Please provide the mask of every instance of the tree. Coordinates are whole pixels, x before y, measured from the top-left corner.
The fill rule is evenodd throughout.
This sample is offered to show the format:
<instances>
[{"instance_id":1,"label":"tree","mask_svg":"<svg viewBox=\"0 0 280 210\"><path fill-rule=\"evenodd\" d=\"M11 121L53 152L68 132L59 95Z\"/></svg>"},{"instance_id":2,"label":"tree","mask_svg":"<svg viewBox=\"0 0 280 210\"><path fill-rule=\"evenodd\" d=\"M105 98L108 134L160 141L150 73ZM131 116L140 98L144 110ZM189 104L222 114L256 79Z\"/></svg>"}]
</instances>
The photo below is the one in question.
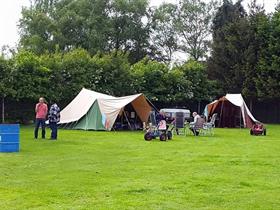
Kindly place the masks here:
<instances>
[{"instance_id":1,"label":"tree","mask_svg":"<svg viewBox=\"0 0 280 210\"><path fill-rule=\"evenodd\" d=\"M278 6L278 8L271 18L271 20L265 19L260 27L260 34L262 35L263 43L264 43L261 49L260 54L257 71L256 86L258 97L265 99L279 99L280 95L279 91L280 85L280 44L279 45L280 39L279 40L280 32L279 26L280 22L280 11Z\"/></svg>"},{"instance_id":2,"label":"tree","mask_svg":"<svg viewBox=\"0 0 280 210\"><path fill-rule=\"evenodd\" d=\"M155 61L149 60L148 58L144 58L144 59L138 62L131 67L131 69L133 77L135 91L144 93L151 101L156 102L160 102L169 101L167 94L168 94L167 89L169 88L165 82L169 70L168 67L163 63L162 63Z\"/></svg>"},{"instance_id":3,"label":"tree","mask_svg":"<svg viewBox=\"0 0 280 210\"><path fill-rule=\"evenodd\" d=\"M37 54L42 54L46 52L54 52L58 49L64 52L66 52L76 48L83 48L87 50L92 54L105 50L107 46L107 41L109 38L109 23L108 8L109 0L82 0L78 1L72 0L35 0L31 6L22 10L22 17L19 24L21 35L20 44L24 49L28 49Z\"/></svg>"},{"instance_id":4,"label":"tree","mask_svg":"<svg viewBox=\"0 0 280 210\"><path fill-rule=\"evenodd\" d=\"M49 80L50 72L48 68L44 67L41 63L39 56L38 56L31 52L25 51L21 51L12 59L13 65L14 70L13 71L14 89L16 90L15 99L24 99L35 100L41 96L45 96L48 91L49 86L50 82Z\"/></svg>"},{"instance_id":5,"label":"tree","mask_svg":"<svg viewBox=\"0 0 280 210\"><path fill-rule=\"evenodd\" d=\"M178 68L183 74L182 80L187 81L189 81L185 89L189 89L188 90L190 94L188 99L192 99L190 100L195 101L198 103L198 111L202 110L201 109L200 105L202 101L211 101L216 95L220 93L220 90L217 85L216 81L210 80L208 79L206 69L206 65L203 63L191 59L181 66L174 68Z\"/></svg>"},{"instance_id":6,"label":"tree","mask_svg":"<svg viewBox=\"0 0 280 210\"><path fill-rule=\"evenodd\" d=\"M264 6L257 4L257 0L252 0L249 6L249 14L248 19L250 27L247 29L249 34L249 40L247 48L244 54L245 58L244 79L242 90L242 94L248 99L250 99L250 109L252 112L252 100L255 100L257 97L257 90L256 83L257 77L258 63L260 59L261 50L267 48L266 43L267 36L268 32L266 28L269 24L269 17L265 13Z\"/></svg>"},{"instance_id":7,"label":"tree","mask_svg":"<svg viewBox=\"0 0 280 210\"><path fill-rule=\"evenodd\" d=\"M132 81L130 73L130 64L128 58L129 55L123 52L119 51L114 51L107 54L98 54L94 56L91 61L92 63L91 69L88 76L90 83L88 83L88 88L104 93L116 96L123 96L132 93L133 91Z\"/></svg>"},{"instance_id":8,"label":"tree","mask_svg":"<svg viewBox=\"0 0 280 210\"><path fill-rule=\"evenodd\" d=\"M223 5L219 8L217 13L214 19L213 26L213 41L210 60L209 58L208 63L208 73L211 79L217 80L222 88L223 86L223 94L228 93L226 92L238 93L242 92L242 89L245 78L246 64L247 49L250 44L250 33L248 29L250 29L250 25L247 16L246 12L241 4L242 1L238 1L238 2L234 4L228 0L224 0Z\"/></svg>"},{"instance_id":9,"label":"tree","mask_svg":"<svg viewBox=\"0 0 280 210\"><path fill-rule=\"evenodd\" d=\"M212 21L214 14L216 10L217 2L213 0L211 0L208 4L201 0L180 0L177 10L177 18L175 19L176 25L176 29L178 33L181 38L181 46L182 51L188 54L192 59L197 60L206 58L208 51L210 42Z\"/></svg>"},{"instance_id":10,"label":"tree","mask_svg":"<svg viewBox=\"0 0 280 210\"><path fill-rule=\"evenodd\" d=\"M12 65L10 61L5 59L3 56L0 56L0 95L1 99L2 115L2 123L6 122L5 121L5 98L9 96L13 96L15 93L12 80L13 80L12 73Z\"/></svg>"},{"instance_id":11,"label":"tree","mask_svg":"<svg viewBox=\"0 0 280 210\"><path fill-rule=\"evenodd\" d=\"M175 31L174 29L175 25L175 19L174 17L176 13L176 5L172 4L163 4L158 8L156 9L153 15L152 22L151 42L151 46L152 46L154 51L156 51L155 56L159 61L165 61L168 65L172 61L173 55L178 49L178 39L179 39L178 35Z\"/></svg>"},{"instance_id":12,"label":"tree","mask_svg":"<svg viewBox=\"0 0 280 210\"><path fill-rule=\"evenodd\" d=\"M112 0L109 15L110 15L111 31L109 39L109 49L118 52L122 51L125 53L129 53L129 58L131 63L134 63L140 60L146 56L147 50L150 30L149 19L150 19L148 9L148 0ZM142 20L145 18L146 22Z\"/></svg>"}]
</instances>

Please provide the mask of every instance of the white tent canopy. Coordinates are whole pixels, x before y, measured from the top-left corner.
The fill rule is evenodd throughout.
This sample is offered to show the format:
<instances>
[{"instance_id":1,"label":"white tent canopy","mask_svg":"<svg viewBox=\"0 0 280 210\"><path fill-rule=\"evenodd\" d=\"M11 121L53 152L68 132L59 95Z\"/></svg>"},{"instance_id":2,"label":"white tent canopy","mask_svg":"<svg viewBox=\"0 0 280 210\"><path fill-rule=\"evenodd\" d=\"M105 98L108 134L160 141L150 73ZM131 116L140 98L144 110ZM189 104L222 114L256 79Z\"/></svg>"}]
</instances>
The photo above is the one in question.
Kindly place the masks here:
<instances>
[{"instance_id":1,"label":"white tent canopy","mask_svg":"<svg viewBox=\"0 0 280 210\"><path fill-rule=\"evenodd\" d=\"M111 130L113 126L118 115L123 111L125 106L131 103L137 114L142 122L147 122L148 120L149 114L152 109L146 98L143 94L139 94L121 97L116 97L100 93L83 88L80 92L61 112L61 117L60 124L66 124L76 122L86 115L95 102L97 102L101 113L106 119L105 125L104 125L107 130Z\"/></svg>"}]
</instances>

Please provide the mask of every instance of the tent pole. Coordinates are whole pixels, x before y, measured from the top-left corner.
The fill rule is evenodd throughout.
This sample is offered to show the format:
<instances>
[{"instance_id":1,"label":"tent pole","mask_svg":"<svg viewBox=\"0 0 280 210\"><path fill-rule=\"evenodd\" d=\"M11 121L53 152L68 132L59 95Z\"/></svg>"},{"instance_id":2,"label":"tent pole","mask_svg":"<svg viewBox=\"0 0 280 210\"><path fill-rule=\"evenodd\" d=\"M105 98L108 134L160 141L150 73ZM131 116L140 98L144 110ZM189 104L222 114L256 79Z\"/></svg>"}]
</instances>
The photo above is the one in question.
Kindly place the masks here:
<instances>
[{"instance_id":1,"label":"tent pole","mask_svg":"<svg viewBox=\"0 0 280 210\"><path fill-rule=\"evenodd\" d=\"M241 126L242 114L242 109L240 107L240 128L241 130Z\"/></svg>"},{"instance_id":2,"label":"tent pole","mask_svg":"<svg viewBox=\"0 0 280 210\"><path fill-rule=\"evenodd\" d=\"M124 113L124 115L127 121L131 131L132 129L132 128L127 116L125 110L123 111Z\"/></svg>"}]
</instances>

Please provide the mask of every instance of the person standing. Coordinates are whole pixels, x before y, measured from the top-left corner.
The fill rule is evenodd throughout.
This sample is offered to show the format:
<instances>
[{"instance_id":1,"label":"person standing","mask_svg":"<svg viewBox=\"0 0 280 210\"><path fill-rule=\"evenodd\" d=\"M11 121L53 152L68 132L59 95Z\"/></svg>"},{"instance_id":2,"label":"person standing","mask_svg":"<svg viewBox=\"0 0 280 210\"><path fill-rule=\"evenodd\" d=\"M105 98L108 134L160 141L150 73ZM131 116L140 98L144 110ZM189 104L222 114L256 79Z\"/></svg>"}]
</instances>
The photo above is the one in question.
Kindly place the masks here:
<instances>
[{"instance_id":1,"label":"person standing","mask_svg":"<svg viewBox=\"0 0 280 210\"><path fill-rule=\"evenodd\" d=\"M57 124L60 120L60 109L56 103L53 103L50 108L48 119L49 120L49 124L51 131L51 138L49 139L53 140L56 140L57 138Z\"/></svg>"},{"instance_id":2,"label":"person standing","mask_svg":"<svg viewBox=\"0 0 280 210\"><path fill-rule=\"evenodd\" d=\"M38 132L40 125L42 129L42 139L45 139L45 122L47 115L48 111L48 107L46 103L45 104L45 99L42 97L39 98L39 103L36 104L35 110L36 116L35 127L34 136L36 140L38 137Z\"/></svg>"}]
</instances>

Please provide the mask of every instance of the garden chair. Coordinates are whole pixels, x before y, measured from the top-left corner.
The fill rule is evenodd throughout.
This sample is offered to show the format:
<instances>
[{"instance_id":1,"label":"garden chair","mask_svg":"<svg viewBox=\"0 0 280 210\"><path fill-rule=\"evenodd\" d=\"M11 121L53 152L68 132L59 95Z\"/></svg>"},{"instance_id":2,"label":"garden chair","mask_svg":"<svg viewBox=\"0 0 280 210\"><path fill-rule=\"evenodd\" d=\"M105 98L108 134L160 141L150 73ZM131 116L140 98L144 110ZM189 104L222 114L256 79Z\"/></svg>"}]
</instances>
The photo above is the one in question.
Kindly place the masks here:
<instances>
[{"instance_id":1,"label":"garden chair","mask_svg":"<svg viewBox=\"0 0 280 210\"><path fill-rule=\"evenodd\" d=\"M185 136L186 131L185 122L184 113L182 112L177 112L175 116L174 127L177 134L177 135L184 134ZM174 132L174 129L173 130Z\"/></svg>"},{"instance_id":2,"label":"garden chair","mask_svg":"<svg viewBox=\"0 0 280 210\"><path fill-rule=\"evenodd\" d=\"M207 134L214 135L215 122L217 117L217 113L216 113L212 115L210 122L207 122L203 124L203 128L204 132L202 132L206 135Z\"/></svg>"},{"instance_id":3,"label":"garden chair","mask_svg":"<svg viewBox=\"0 0 280 210\"><path fill-rule=\"evenodd\" d=\"M190 124L190 128L196 130L194 131L198 131L200 135L205 135L204 128L203 130L203 126L205 123L205 119L203 118L198 118L196 123L194 124Z\"/></svg>"}]
</instances>

